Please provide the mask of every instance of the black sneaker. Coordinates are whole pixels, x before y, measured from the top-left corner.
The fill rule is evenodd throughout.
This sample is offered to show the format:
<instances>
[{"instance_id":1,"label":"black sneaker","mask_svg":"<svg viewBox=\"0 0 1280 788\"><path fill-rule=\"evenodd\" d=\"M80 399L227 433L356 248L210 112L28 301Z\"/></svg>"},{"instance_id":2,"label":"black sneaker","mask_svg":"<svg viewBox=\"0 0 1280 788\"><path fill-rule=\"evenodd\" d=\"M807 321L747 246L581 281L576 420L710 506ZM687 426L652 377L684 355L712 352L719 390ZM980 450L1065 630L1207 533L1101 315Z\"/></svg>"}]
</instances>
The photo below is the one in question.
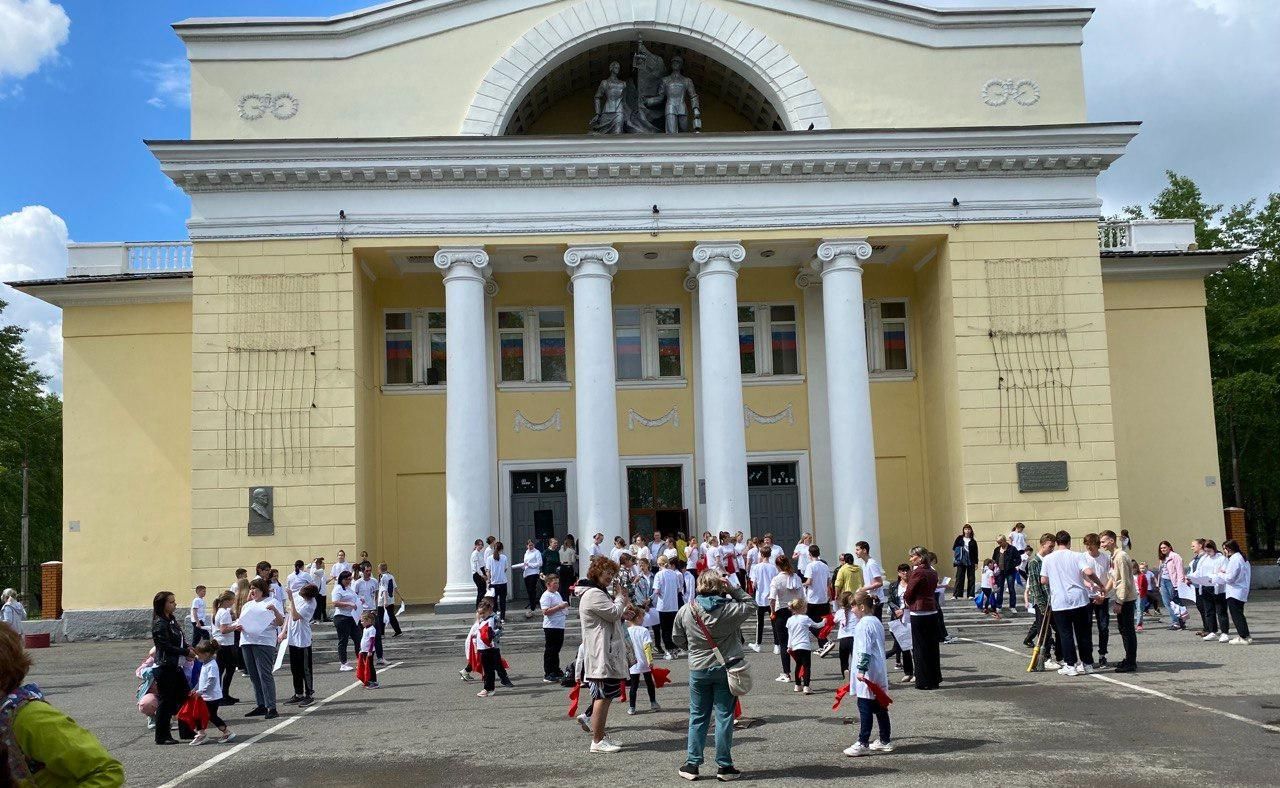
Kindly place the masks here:
<instances>
[{"instance_id":1,"label":"black sneaker","mask_svg":"<svg viewBox=\"0 0 1280 788\"><path fill-rule=\"evenodd\" d=\"M234 697L226 696L220 705L225 706L235 705L235 704L239 703L239 699Z\"/></svg>"},{"instance_id":2,"label":"black sneaker","mask_svg":"<svg viewBox=\"0 0 1280 788\"><path fill-rule=\"evenodd\" d=\"M244 715L247 717L254 717L263 716L267 714L267 708L259 706L253 709Z\"/></svg>"},{"instance_id":3,"label":"black sneaker","mask_svg":"<svg viewBox=\"0 0 1280 788\"><path fill-rule=\"evenodd\" d=\"M501 686L508 688L512 688L515 686L510 680L506 680L501 682Z\"/></svg>"},{"instance_id":4,"label":"black sneaker","mask_svg":"<svg viewBox=\"0 0 1280 788\"><path fill-rule=\"evenodd\" d=\"M294 695L283 702L286 705L292 705L297 704L303 699L302 696Z\"/></svg>"},{"instance_id":5,"label":"black sneaker","mask_svg":"<svg viewBox=\"0 0 1280 788\"><path fill-rule=\"evenodd\" d=\"M729 781L734 780L741 776L741 772L732 766L727 766L718 768L717 779L721 781Z\"/></svg>"},{"instance_id":6,"label":"black sneaker","mask_svg":"<svg viewBox=\"0 0 1280 788\"><path fill-rule=\"evenodd\" d=\"M298 703L298 707L306 707L311 705L315 702L312 697L303 697Z\"/></svg>"},{"instance_id":7,"label":"black sneaker","mask_svg":"<svg viewBox=\"0 0 1280 788\"><path fill-rule=\"evenodd\" d=\"M692 781L698 779L699 775L699 766L691 763L687 763L678 770L679 776L684 779Z\"/></svg>"},{"instance_id":8,"label":"black sneaker","mask_svg":"<svg viewBox=\"0 0 1280 788\"><path fill-rule=\"evenodd\" d=\"M265 713L264 718L268 720L277 718L279 716L278 712L275 708L271 708Z\"/></svg>"},{"instance_id":9,"label":"black sneaker","mask_svg":"<svg viewBox=\"0 0 1280 788\"><path fill-rule=\"evenodd\" d=\"M1096 667L1105 667L1109 664L1105 656L1100 656L1098 662L1096 663Z\"/></svg>"}]
</instances>

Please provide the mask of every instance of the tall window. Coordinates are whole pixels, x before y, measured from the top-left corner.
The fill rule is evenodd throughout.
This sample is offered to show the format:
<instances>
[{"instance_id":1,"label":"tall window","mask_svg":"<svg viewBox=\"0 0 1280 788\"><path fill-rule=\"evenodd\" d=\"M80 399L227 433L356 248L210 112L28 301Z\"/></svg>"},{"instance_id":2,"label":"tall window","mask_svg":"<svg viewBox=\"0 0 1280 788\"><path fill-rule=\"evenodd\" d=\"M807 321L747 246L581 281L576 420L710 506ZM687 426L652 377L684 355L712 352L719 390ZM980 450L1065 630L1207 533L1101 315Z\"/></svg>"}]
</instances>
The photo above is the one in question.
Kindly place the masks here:
<instances>
[{"instance_id":1,"label":"tall window","mask_svg":"<svg viewBox=\"0 0 1280 788\"><path fill-rule=\"evenodd\" d=\"M384 313L384 384L389 385L440 385L445 383L446 353L445 314L443 310L419 309L415 310L389 310Z\"/></svg>"},{"instance_id":2,"label":"tall window","mask_svg":"<svg viewBox=\"0 0 1280 788\"><path fill-rule=\"evenodd\" d=\"M906 299L881 299L868 301L865 308L867 331L868 368L871 373L886 373L907 371L911 369L908 335L909 320Z\"/></svg>"},{"instance_id":3,"label":"tall window","mask_svg":"<svg viewBox=\"0 0 1280 788\"><path fill-rule=\"evenodd\" d=\"M799 373L796 308L794 304L756 304L738 306L740 368L743 375L794 375Z\"/></svg>"},{"instance_id":4,"label":"tall window","mask_svg":"<svg viewBox=\"0 0 1280 788\"><path fill-rule=\"evenodd\" d=\"M564 309L526 308L521 309L504 309L498 311L498 329L500 377L503 382L567 382L567 347Z\"/></svg>"},{"instance_id":5,"label":"tall window","mask_svg":"<svg viewBox=\"0 0 1280 788\"><path fill-rule=\"evenodd\" d=\"M614 313L616 372L618 380L647 380L665 378L678 378L682 376L681 312L678 307L658 306L618 308Z\"/></svg>"}]
</instances>

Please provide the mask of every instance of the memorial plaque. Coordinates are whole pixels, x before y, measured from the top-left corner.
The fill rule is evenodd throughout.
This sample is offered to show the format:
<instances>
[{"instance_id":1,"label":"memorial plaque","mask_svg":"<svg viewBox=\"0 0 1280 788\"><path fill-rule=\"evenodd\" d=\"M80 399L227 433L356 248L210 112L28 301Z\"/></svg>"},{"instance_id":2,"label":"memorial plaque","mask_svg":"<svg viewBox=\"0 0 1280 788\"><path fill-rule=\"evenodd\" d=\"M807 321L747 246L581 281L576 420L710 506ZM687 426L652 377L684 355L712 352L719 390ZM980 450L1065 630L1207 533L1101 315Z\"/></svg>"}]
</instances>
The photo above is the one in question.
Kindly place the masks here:
<instances>
[{"instance_id":1,"label":"memorial plaque","mask_svg":"<svg viewBox=\"0 0 1280 788\"><path fill-rule=\"evenodd\" d=\"M249 507L248 536L274 535L273 501L273 487L251 487L249 491Z\"/></svg>"},{"instance_id":2,"label":"memorial plaque","mask_svg":"<svg viewBox=\"0 0 1280 788\"><path fill-rule=\"evenodd\" d=\"M1041 461L1039 462L1020 462L1016 463L1019 492L1023 493L1053 491L1064 491L1069 489L1066 461Z\"/></svg>"}]
</instances>

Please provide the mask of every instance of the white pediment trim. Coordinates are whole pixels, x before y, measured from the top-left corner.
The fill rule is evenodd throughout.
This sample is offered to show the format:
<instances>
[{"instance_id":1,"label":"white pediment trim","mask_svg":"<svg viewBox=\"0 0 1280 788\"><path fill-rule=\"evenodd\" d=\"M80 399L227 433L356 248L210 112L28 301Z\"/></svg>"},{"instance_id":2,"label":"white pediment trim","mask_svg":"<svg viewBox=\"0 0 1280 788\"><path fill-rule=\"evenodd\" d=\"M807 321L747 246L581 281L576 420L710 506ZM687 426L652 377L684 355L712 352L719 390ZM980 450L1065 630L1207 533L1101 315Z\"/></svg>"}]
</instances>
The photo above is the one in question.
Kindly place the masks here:
<instances>
[{"instance_id":1,"label":"white pediment trim","mask_svg":"<svg viewBox=\"0 0 1280 788\"><path fill-rule=\"evenodd\" d=\"M96 279L70 277L66 279L24 283L20 282L7 283L15 289L58 307L115 305L190 301L192 297L192 279L190 275L173 278Z\"/></svg>"},{"instance_id":2,"label":"white pediment trim","mask_svg":"<svg viewBox=\"0 0 1280 788\"><path fill-rule=\"evenodd\" d=\"M636 31L658 31L676 37L682 44L732 66L771 102L789 130L828 129L832 126L823 99L799 63L787 51L761 31L715 6L695 0L586 0L561 11L530 29L499 58L482 81L460 128L460 135L502 136L519 102L554 68L602 41L634 37Z\"/></svg>"},{"instance_id":3,"label":"white pediment trim","mask_svg":"<svg viewBox=\"0 0 1280 788\"><path fill-rule=\"evenodd\" d=\"M172 25L186 45L190 60L243 60L340 59L375 51L516 12L552 4L556 0L398 0L326 18L255 18L251 17L191 18ZM1029 45L1079 45L1091 8L1021 8L937 9L900 0L733 0L779 12L936 48ZM642 0L649 7L686 5L685 0Z\"/></svg>"}]
</instances>

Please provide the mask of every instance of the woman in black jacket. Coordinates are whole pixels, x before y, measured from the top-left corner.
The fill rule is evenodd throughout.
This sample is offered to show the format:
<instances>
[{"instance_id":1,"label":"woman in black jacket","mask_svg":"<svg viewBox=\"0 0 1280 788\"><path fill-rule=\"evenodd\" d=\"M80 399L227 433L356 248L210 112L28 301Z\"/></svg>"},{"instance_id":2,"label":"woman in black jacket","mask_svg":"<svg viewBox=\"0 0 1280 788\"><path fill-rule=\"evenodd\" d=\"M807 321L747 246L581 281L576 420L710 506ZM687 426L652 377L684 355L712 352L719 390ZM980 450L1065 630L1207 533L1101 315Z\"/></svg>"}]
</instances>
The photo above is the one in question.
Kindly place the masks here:
<instances>
[{"instance_id":1,"label":"woman in black jacket","mask_svg":"<svg viewBox=\"0 0 1280 788\"><path fill-rule=\"evenodd\" d=\"M1004 593L1008 589L1008 609L1012 612L1016 612L1016 585L1017 571L1021 563L1022 555L1009 543L1004 535L997 538L997 545L992 554L992 560L996 562L1000 575L996 591L996 606L997 610L1002 606Z\"/></svg>"},{"instance_id":2,"label":"woman in black jacket","mask_svg":"<svg viewBox=\"0 0 1280 788\"><path fill-rule=\"evenodd\" d=\"M171 720L185 700L191 689L179 665L181 658L194 656L186 642L183 630L175 618L176 599L172 592L160 591L153 599L152 637L155 648L155 679L156 691L159 701L155 722L155 743L159 745L178 744L171 736ZM179 733L182 738L190 738L193 734L186 732L186 726L179 722Z\"/></svg>"},{"instance_id":3,"label":"woman in black jacket","mask_svg":"<svg viewBox=\"0 0 1280 788\"><path fill-rule=\"evenodd\" d=\"M972 526L967 523L963 526L962 532L955 540L953 544L953 565L958 570L953 595L954 600L965 596L972 598L976 595L975 580L975 572L978 561L978 547Z\"/></svg>"}]
</instances>

